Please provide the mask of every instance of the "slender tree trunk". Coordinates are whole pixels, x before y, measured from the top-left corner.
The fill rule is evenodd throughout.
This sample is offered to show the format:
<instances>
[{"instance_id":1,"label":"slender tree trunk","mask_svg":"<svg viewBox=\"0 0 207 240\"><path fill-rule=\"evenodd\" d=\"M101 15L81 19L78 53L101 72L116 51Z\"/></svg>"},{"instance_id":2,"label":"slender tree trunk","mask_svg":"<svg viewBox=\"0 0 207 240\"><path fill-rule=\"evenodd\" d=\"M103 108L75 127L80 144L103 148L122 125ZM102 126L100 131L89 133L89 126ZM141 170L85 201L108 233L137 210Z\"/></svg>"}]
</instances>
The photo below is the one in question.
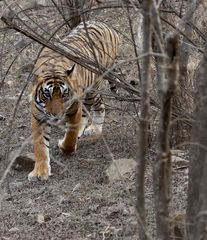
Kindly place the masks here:
<instances>
[{"instance_id":1,"label":"slender tree trunk","mask_svg":"<svg viewBox=\"0 0 207 240\"><path fill-rule=\"evenodd\" d=\"M154 1L152 11L152 15L153 23L152 21L154 31L153 32L153 36L152 47L154 52L159 53L160 53L161 56L157 57L155 57L155 63L157 71L157 79L158 93L163 94L159 91L162 91L163 85L165 85L165 75L164 77L165 71L164 64L166 59L164 59L165 50L164 49L164 44L162 28L160 19L159 14L159 6L156 6Z\"/></svg>"},{"instance_id":2,"label":"slender tree trunk","mask_svg":"<svg viewBox=\"0 0 207 240\"><path fill-rule=\"evenodd\" d=\"M149 116L149 110L150 102L149 91L151 80L151 55L146 55L143 60L143 68L142 85L141 108L140 124L139 141L139 146L138 157L136 187L137 185L137 200L136 207L140 220L138 224L139 229L138 230L140 240L147 240L147 235L145 229L146 224L145 203L145 193L144 189L145 183L145 173L146 157L148 142L148 138ZM151 16L152 0L145 0L143 3L143 54L148 54L151 49Z\"/></svg>"},{"instance_id":3,"label":"slender tree trunk","mask_svg":"<svg viewBox=\"0 0 207 240\"><path fill-rule=\"evenodd\" d=\"M190 48L188 45L188 40L184 38L180 48L180 69L179 86L179 90L173 100L173 108L175 112L179 114L180 119L175 119L174 123L172 126L172 145L175 146L183 143L184 142L190 141L191 128L184 123L181 119L184 118L183 112L184 113L192 114L193 105L192 98L188 97L191 95L193 86L192 85L192 81L190 81L188 71L188 65L190 53ZM190 22L193 22L193 15L196 10L197 6L197 0L187 0L186 3L186 11L184 16L179 23L179 28L183 28L183 32L184 32L186 36L192 36L194 30L189 25Z\"/></svg>"}]
</instances>

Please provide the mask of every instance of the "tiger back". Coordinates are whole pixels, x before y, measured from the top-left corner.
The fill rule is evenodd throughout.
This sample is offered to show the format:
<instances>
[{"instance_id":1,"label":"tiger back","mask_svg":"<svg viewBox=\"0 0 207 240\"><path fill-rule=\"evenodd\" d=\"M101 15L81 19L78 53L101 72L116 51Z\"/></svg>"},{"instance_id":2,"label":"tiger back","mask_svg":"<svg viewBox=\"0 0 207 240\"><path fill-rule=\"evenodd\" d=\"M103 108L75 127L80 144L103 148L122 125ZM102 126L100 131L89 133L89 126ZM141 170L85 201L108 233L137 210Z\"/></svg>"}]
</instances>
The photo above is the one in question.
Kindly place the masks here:
<instances>
[{"instance_id":1,"label":"tiger back","mask_svg":"<svg viewBox=\"0 0 207 240\"><path fill-rule=\"evenodd\" d=\"M35 164L34 170L29 175L29 179L36 177L46 180L51 173L49 151L50 132L52 123L59 119L63 119L67 125L67 127L64 138L59 141L58 145L62 152L66 153L70 153L76 150L78 137L83 135L101 134L105 113L105 106L100 92L104 88L105 82L100 75L93 72L72 61L48 48L44 48L37 61L34 68L35 82L32 92L32 129L34 146ZM61 41L63 49L84 60L88 59L109 69L114 63L117 54L119 43L119 38L115 30L109 28L106 24L97 22L86 22L86 26L82 23L76 28L66 37Z\"/></svg>"}]
</instances>

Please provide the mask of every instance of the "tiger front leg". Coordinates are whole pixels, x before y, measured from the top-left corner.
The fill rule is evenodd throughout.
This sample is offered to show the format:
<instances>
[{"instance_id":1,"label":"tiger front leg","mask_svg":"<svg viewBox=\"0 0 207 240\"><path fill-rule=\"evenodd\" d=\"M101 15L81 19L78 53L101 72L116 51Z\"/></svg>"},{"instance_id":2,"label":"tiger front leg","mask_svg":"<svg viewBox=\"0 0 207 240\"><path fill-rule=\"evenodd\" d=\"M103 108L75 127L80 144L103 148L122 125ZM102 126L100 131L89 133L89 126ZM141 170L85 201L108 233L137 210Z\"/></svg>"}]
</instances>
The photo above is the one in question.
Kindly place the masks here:
<instances>
[{"instance_id":1,"label":"tiger front leg","mask_svg":"<svg viewBox=\"0 0 207 240\"><path fill-rule=\"evenodd\" d=\"M59 140L58 145L61 151L66 154L71 153L75 151L77 147L77 141L79 134L81 126L82 110L81 103L77 101L78 102L74 102L71 107L67 110L66 116L66 120L68 125L68 129L66 131L64 138L61 140Z\"/></svg>"},{"instance_id":2,"label":"tiger front leg","mask_svg":"<svg viewBox=\"0 0 207 240\"><path fill-rule=\"evenodd\" d=\"M33 178L37 177L41 180L47 180L49 176L51 173L50 161L49 152L49 144L50 132L51 128L49 124L45 123L44 125L41 125L40 122L33 117L32 122L32 130L34 146L35 164L33 171L29 173L28 178L30 180Z\"/></svg>"}]
</instances>

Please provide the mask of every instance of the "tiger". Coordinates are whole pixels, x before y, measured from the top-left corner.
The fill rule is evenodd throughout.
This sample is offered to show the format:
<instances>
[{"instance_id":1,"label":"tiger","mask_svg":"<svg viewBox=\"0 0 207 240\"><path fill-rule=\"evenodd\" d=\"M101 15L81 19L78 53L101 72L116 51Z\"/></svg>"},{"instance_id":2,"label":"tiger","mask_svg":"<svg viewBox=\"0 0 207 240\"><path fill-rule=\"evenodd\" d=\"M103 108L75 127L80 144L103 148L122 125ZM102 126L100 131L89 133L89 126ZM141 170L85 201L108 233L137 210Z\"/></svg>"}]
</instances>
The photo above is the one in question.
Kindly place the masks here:
<instances>
[{"instance_id":1,"label":"tiger","mask_svg":"<svg viewBox=\"0 0 207 240\"><path fill-rule=\"evenodd\" d=\"M37 178L41 180L47 180L51 173L49 150L50 134L53 122L63 121L66 127L65 134L62 140L58 140L58 146L61 152L68 154L73 153L77 148L78 139L83 135L89 136L94 134L99 136L102 132L102 127L104 122L105 112L105 106L101 92L105 87L106 83L101 74L95 73L50 49L45 47L40 54L36 62L33 70L34 78L34 83L32 88L31 119L35 163L34 168L28 175L28 179ZM94 61L108 69L114 65L118 52L118 48L120 43L120 39L117 32L102 22L89 21L80 24L75 28L65 37L60 41L66 50L76 56L80 56Z\"/></svg>"}]
</instances>

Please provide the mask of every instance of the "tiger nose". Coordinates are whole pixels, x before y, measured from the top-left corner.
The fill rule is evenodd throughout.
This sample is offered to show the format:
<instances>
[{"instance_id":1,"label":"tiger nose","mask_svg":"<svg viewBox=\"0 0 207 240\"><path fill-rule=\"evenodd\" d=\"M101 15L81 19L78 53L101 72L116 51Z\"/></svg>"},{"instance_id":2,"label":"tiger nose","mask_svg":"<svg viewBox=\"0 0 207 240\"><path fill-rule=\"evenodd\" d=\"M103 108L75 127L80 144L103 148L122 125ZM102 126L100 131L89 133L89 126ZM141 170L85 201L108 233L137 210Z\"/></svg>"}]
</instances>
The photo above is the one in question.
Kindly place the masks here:
<instances>
[{"instance_id":1,"label":"tiger nose","mask_svg":"<svg viewBox=\"0 0 207 240\"><path fill-rule=\"evenodd\" d=\"M60 89L59 86L54 86L53 90L56 91Z\"/></svg>"}]
</instances>

